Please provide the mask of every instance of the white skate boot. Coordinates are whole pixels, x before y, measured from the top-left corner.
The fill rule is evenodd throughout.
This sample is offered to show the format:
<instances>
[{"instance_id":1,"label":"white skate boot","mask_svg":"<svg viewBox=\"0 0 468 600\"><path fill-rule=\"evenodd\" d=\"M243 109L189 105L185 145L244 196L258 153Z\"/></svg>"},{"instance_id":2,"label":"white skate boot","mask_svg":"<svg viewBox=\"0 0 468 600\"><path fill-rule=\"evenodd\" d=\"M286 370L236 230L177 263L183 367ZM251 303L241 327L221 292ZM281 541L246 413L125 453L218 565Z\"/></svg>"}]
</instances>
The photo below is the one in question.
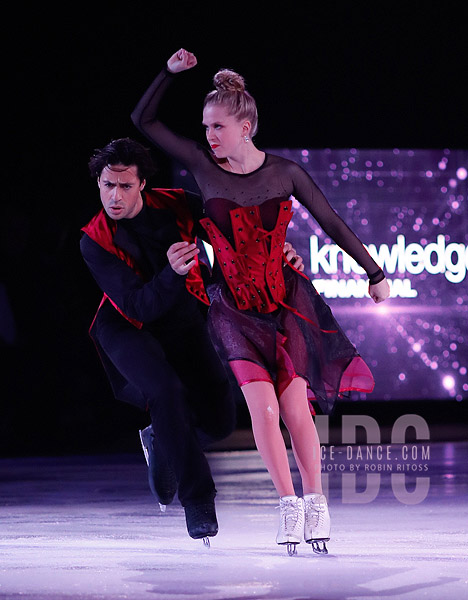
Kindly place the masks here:
<instances>
[{"instance_id":1,"label":"white skate boot","mask_svg":"<svg viewBox=\"0 0 468 600\"><path fill-rule=\"evenodd\" d=\"M304 499L292 496L284 496L280 498L280 523L276 540L277 544L283 544L287 545L287 551L290 556L297 555L296 546L303 539L304 525Z\"/></svg>"},{"instance_id":2,"label":"white skate boot","mask_svg":"<svg viewBox=\"0 0 468 600\"><path fill-rule=\"evenodd\" d=\"M304 496L305 523L304 532L304 538L306 542L311 544L314 552L321 554L329 554L325 542L330 540L330 518L327 501L324 495L315 493L316 494L308 494Z\"/></svg>"}]
</instances>

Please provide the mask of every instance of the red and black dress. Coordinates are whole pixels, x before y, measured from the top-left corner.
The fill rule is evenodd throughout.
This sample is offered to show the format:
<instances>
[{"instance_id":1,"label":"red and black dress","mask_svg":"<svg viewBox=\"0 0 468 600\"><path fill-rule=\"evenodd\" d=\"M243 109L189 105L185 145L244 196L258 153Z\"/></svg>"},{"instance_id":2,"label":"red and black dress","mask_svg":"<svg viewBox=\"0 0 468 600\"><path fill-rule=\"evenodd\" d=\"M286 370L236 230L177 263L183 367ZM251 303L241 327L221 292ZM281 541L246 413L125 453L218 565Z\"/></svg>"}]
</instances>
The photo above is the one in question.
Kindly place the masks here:
<instances>
[{"instance_id":1,"label":"red and black dress","mask_svg":"<svg viewBox=\"0 0 468 600\"><path fill-rule=\"evenodd\" d=\"M316 184L299 164L272 154L266 154L263 164L256 170L245 175L225 171L215 160L210 151L195 142L174 133L161 122L157 114L160 100L174 76L164 70L158 76L141 99L132 116L134 123L150 140L185 166L193 174L201 193L205 217L200 221L207 233L216 257L212 280L207 290L210 298L209 325L213 342L222 359L229 363L240 385L252 381L266 380L274 383L280 394L292 379L298 376L307 380L310 398L315 398L324 413L330 413L337 398L346 391L372 392L374 381L370 370L339 326L328 307L306 276L289 265L284 265L283 248L288 225L293 214L291 196L305 206L326 233L362 267L375 283L384 278L383 273L357 237L334 211Z\"/></svg>"}]
</instances>

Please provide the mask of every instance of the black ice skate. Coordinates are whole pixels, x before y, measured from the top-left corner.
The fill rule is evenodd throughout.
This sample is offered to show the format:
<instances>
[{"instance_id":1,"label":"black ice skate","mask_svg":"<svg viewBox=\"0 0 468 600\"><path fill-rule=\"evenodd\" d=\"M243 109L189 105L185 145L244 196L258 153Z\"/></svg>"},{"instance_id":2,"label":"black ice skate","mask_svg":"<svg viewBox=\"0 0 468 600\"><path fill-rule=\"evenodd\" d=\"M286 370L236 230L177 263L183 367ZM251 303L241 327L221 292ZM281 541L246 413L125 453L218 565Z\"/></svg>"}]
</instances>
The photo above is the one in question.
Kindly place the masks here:
<instances>
[{"instance_id":1,"label":"black ice skate","mask_svg":"<svg viewBox=\"0 0 468 600\"><path fill-rule=\"evenodd\" d=\"M218 525L215 508L214 501L201 504L192 504L184 507L187 529L190 536L195 539L202 539L205 546L209 547L210 545L209 537L215 536L218 532Z\"/></svg>"},{"instance_id":2,"label":"black ice skate","mask_svg":"<svg viewBox=\"0 0 468 600\"><path fill-rule=\"evenodd\" d=\"M151 425L143 430L139 431L140 438L148 469L148 481L151 491L157 499L162 512L166 511L166 506L172 502L177 490L177 483L175 474L166 460L161 457L157 457L153 446L154 434Z\"/></svg>"}]
</instances>

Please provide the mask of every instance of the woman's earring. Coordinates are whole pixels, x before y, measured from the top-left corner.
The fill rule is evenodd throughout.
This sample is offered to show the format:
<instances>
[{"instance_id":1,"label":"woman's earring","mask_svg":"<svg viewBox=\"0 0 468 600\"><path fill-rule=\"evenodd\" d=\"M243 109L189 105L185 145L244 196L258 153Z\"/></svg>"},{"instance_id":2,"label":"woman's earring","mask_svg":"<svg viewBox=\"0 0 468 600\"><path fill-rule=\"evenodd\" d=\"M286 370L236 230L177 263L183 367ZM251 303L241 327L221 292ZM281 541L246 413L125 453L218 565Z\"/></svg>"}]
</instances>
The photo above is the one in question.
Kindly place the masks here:
<instances>
[{"instance_id":1,"label":"woman's earring","mask_svg":"<svg viewBox=\"0 0 468 600\"><path fill-rule=\"evenodd\" d=\"M245 135L244 138L245 143L248 143L249 141L249 139L247 135Z\"/></svg>"}]
</instances>

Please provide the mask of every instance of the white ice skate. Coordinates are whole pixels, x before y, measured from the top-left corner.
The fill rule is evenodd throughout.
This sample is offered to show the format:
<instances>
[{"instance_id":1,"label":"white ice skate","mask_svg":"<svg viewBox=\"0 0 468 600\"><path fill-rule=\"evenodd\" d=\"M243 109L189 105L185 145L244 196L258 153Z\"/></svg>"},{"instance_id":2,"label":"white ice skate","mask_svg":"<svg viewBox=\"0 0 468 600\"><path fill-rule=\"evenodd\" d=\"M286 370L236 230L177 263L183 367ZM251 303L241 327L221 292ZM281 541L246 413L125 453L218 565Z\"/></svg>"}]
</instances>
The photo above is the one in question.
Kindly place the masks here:
<instances>
[{"instance_id":1,"label":"white ice skate","mask_svg":"<svg viewBox=\"0 0 468 600\"><path fill-rule=\"evenodd\" d=\"M315 493L304 495L305 524L304 531L304 538L307 543L311 544L314 552L321 554L329 554L325 542L330 540L330 518L327 501L324 495Z\"/></svg>"},{"instance_id":2,"label":"white ice skate","mask_svg":"<svg viewBox=\"0 0 468 600\"><path fill-rule=\"evenodd\" d=\"M287 551L290 556L297 554L296 545L302 541L304 530L304 504L303 499L292 495L290 496L284 496L280 498L280 523L276 540L277 543L287 545Z\"/></svg>"}]
</instances>

